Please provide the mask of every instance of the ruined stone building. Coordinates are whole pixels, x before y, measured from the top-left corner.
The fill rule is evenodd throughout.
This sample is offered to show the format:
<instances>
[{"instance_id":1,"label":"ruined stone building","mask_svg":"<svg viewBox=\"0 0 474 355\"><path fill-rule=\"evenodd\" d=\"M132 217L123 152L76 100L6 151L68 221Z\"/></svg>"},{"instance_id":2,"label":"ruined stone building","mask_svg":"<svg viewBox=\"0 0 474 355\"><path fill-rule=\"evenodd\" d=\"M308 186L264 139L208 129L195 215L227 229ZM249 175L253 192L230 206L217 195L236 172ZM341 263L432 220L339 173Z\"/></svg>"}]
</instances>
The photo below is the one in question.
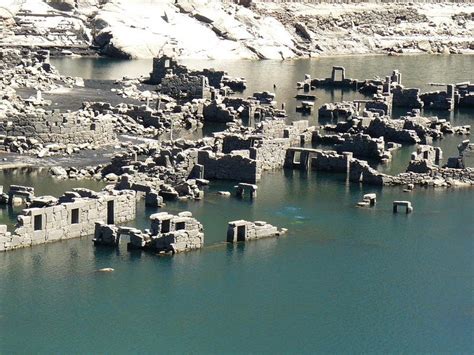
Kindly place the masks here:
<instances>
[{"instance_id":1,"label":"ruined stone building","mask_svg":"<svg viewBox=\"0 0 474 355\"><path fill-rule=\"evenodd\" d=\"M257 129L243 134L229 132L215 133L216 144L219 148L216 153L209 150L199 150L198 155L198 164L203 165L205 179L223 179L254 183L260 180L263 171L282 168L284 163L286 149L292 146L299 146L312 135L306 120L293 122L292 125L286 125L284 120L270 120L261 123Z\"/></svg>"},{"instance_id":2,"label":"ruined stone building","mask_svg":"<svg viewBox=\"0 0 474 355\"><path fill-rule=\"evenodd\" d=\"M96 221L104 221L109 224L122 223L135 219L136 213L136 192L129 190L118 191L114 190L105 190L97 193L91 190L76 188L57 199L51 197L33 198L29 207L23 210L18 217L18 222L13 232L7 232L7 225L0 226L0 251L4 251L62 240L86 236L94 234L94 225Z\"/></svg>"},{"instance_id":3,"label":"ruined stone building","mask_svg":"<svg viewBox=\"0 0 474 355\"><path fill-rule=\"evenodd\" d=\"M128 249L133 249L148 250L160 253L178 253L202 248L204 244L204 236L202 224L192 217L191 212L182 212L177 215L172 215L165 212L161 212L150 215L151 226L149 231L141 231L137 229L128 227L123 227L97 222L95 228L94 244L98 245L118 247L122 236L129 236Z\"/></svg>"},{"instance_id":4,"label":"ruined stone building","mask_svg":"<svg viewBox=\"0 0 474 355\"><path fill-rule=\"evenodd\" d=\"M96 115L92 112L80 111L69 113L61 113L57 111L48 111L41 109L32 108L18 112L6 112L5 118L0 117L0 133L4 139L8 137L25 137L37 139L41 143L51 143L74 144L89 143L106 144L115 140L116 136L114 130L114 119L109 115Z\"/></svg>"}]
</instances>

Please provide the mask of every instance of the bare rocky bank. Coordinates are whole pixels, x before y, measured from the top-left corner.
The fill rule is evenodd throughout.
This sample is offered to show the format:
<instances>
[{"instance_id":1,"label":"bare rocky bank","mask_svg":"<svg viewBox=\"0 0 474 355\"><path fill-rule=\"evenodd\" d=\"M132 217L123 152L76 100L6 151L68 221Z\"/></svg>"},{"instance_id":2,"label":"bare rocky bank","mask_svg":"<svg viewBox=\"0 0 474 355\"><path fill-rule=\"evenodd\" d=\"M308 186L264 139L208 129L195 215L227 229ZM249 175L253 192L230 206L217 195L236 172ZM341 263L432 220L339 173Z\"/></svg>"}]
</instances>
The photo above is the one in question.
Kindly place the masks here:
<instances>
[{"instance_id":1,"label":"bare rocky bank","mask_svg":"<svg viewBox=\"0 0 474 355\"><path fill-rule=\"evenodd\" d=\"M149 0L125 1L111 0L6 0L0 4L0 46L6 47L29 46L45 48L56 48L59 52L85 54L94 51L115 57L134 58L144 58L153 57L162 52L173 53L183 58L239 59L281 59L327 55L428 53L474 53L474 4L468 1L461 3L379 3L317 4L286 2L254 2L248 7L227 2L204 0L153 1Z\"/></svg>"}]
</instances>

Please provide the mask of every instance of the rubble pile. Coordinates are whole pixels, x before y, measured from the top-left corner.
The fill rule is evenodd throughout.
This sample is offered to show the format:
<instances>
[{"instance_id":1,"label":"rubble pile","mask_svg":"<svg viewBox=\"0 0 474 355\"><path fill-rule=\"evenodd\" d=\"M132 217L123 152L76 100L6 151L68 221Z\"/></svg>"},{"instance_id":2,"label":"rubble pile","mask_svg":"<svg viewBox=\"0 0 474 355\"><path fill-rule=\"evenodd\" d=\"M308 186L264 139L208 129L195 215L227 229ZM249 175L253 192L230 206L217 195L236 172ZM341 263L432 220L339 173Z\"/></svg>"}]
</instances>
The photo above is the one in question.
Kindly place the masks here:
<instances>
[{"instance_id":1,"label":"rubble pile","mask_svg":"<svg viewBox=\"0 0 474 355\"><path fill-rule=\"evenodd\" d=\"M452 126L450 122L436 117L426 117L420 116L420 111L414 110L407 115L394 120L388 116L383 116L365 111L360 115L353 116L345 121L341 121L334 125L328 124L322 128L326 131L339 133L339 137L344 133L354 134L363 133L375 138L383 137L388 142L415 144L418 143L431 143L433 139L440 139L446 134L470 134L470 125L458 126ZM334 136L324 137L319 132L315 132L313 140L321 142L334 140Z\"/></svg>"},{"instance_id":2,"label":"rubble pile","mask_svg":"<svg viewBox=\"0 0 474 355\"><path fill-rule=\"evenodd\" d=\"M56 89L62 86L68 87L84 85L82 79L62 76L54 68L49 62L49 58L50 54L48 50L31 51L26 49L0 48L0 70L2 74L0 77L0 90L9 87L13 89L22 88L32 88L36 90L49 91Z\"/></svg>"}]
</instances>

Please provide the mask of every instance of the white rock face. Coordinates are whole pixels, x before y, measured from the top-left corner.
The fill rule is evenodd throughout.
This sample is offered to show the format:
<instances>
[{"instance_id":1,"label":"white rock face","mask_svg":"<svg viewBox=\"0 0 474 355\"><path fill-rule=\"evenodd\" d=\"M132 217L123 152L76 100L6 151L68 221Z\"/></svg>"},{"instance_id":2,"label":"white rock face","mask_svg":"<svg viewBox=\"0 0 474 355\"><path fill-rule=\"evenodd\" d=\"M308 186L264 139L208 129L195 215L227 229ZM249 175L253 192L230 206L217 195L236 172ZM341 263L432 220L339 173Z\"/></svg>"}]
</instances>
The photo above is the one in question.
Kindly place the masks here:
<instances>
[{"instance_id":1,"label":"white rock face","mask_svg":"<svg viewBox=\"0 0 474 355\"><path fill-rule=\"evenodd\" d=\"M178 6L183 10L190 11L186 13L175 6L174 1L157 1L137 0L132 3L118 0L112 0L100 9L95 19L104 29L95 35L99 35L104 31L111 34L110 47L133 58L153 57L162 50L173 50L182 57L193 58L231 59L240 58L268 58L277 59L294 56L292 38L281 23L272 18L260 19L258 15L242 7L231 4L224 4L217 1L197 0L179 1Z\"/></svg>"},{"instance_id":2,"label":"white rock face","mask_svg":"<svg viewBox=\"0 0 474 355\"><path fill-rule=\"evenodd\" d=\"M474 13L474 5L469 3L453 4L433 4L417 3L413 5L364 3L344 4L312 4L293 2L278 3L256 2L256 7L250 9L227 2L211 0L0 0L0 46L30 45L34 46L84 48L96 43L106 55L130 58L152 58L161 52L172 53L182 58L213 59L282 59L306 56L349 54L433 52L438 53L462 53L474 50L474 22L469 14ZM15 26L22 27L14 33ZM12 18L16 14L17 24Z\"/></svg>"}]
</instances>

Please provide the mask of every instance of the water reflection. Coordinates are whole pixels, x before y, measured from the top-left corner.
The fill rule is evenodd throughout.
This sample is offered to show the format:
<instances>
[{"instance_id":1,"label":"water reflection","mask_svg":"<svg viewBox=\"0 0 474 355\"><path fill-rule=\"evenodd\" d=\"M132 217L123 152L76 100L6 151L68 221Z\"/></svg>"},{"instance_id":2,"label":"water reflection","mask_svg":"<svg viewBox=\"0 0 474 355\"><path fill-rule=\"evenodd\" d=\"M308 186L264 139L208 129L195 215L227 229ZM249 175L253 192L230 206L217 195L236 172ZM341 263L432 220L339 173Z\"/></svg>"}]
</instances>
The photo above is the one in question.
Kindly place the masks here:
<instances>
[{"instance_id":1,"label":"water reflection","mask_svg":"<svg viewBox=\"0 0 474 355\"><path fill-rule=\"evenodd\" d=\"M403 75L402 83L407 87L418 87L425 91L432 91L438 89L428 84L434 82L454 83L469 80L473 81L474 56L452 55L440 56L418 55L395 57L384 56L340 57L296 60L292 61L230 61L184 60L183 63L193 69L214 68L227 71L233 76L243 76L247 78L247 88L242 94L243 98L257 91L269 90L276 83L275 95L279 103L286 103L287 111L289 115L288 121L303 119L302 115L296 112L297 101L294 97L297 92L296 82L301 81L306 73L314 77L323 78L329 76L333 65L340 65L346 68L347 77L360 79L382 77L397 68ZM126 61L103 58L60 58L51 60L61 73L68 75L76 75L96 79L117 79L128 76L148 75L152 65L151 59ZM363 94L347 89L317 89L311 92L318 97L316 107L328 102L334 102L364 98ZM392 162L388 165L378 165L376 169L393 175L406 170L411 152L415 150L415 146L406 146L394 152ZM453 112L426 110L421 114L429 116L434 115L449 120L454 125L470 124L474 115L474 109L461 109ZM466 137L460 136L449 136L445 140L434 143L443 149L445 158L458 154L456 146ZM206 123L202 131L204 137L215 131L225 129L225 125ZM314 113L306 117L312 125L338 122L325 119L318 120L317 107ZM394 108L392 116L397 117L407 114L405 108ZM190 135L196 139L201 133L197 131Z\"/></svg>"}]
</instances>

